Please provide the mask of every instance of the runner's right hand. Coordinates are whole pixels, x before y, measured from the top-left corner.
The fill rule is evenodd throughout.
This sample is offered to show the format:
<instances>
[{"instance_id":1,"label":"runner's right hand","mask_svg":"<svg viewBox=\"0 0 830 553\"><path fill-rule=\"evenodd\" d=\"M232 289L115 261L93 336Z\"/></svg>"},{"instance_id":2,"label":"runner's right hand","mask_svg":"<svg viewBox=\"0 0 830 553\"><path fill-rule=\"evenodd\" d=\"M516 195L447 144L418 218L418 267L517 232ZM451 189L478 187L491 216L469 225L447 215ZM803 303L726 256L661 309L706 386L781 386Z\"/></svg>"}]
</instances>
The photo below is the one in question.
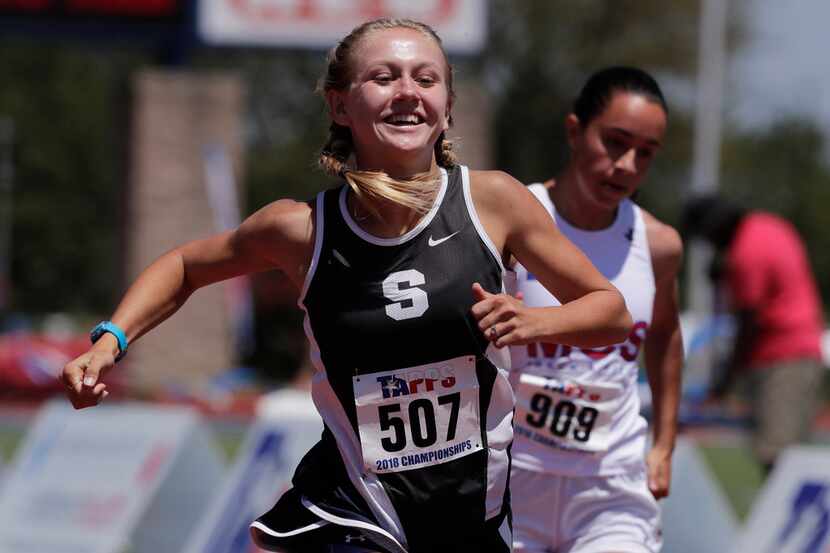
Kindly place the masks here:
<instances>
[{"instance_id":1,"label":"runner's right hand","mask_svg":"<svg viewBox=\"0 0 830 553\"><path fill-rule=\"evenodd\" d=\"M108 395L107 387L99 378L114 365L115 361L113 354L93 346L90 350L65 365L60 375L60 379L64 385L67 396L75 409L80 409L97 405Z\"/></svg>"}]
</instances>

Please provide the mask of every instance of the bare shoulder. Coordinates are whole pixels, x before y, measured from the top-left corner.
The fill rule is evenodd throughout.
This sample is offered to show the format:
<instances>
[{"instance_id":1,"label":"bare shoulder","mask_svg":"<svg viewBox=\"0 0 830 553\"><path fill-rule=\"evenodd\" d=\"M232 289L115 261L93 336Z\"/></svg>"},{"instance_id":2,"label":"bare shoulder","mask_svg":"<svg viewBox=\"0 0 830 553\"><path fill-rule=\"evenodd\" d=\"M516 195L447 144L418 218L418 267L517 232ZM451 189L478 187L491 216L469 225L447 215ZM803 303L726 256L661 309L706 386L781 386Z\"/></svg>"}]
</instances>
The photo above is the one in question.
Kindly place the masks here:
<instances>
[{"instance_id":1,"label":"bare shoulder","mask_svg":"<svg viewBox=\"0 0 830 553\"><path fill-rule=\"evenodd\" d=\"M499 170L469 170L472 189L481 189L489 193L509 192L511 189L524 188L523 184L507 173Z\"/></svg>"},{"instance_id":2,"label":"bare shoulder","mask_svg":"<svg viewBox=\"0 0 830 553\"><path fill-rule=\"evenodd\" d=\"M543 206L523 184L508 174L500 171L472 171L470 175L471 196L477 213L487 233L504 257L504 262L509 263L511 254L521 259L516 253L523 250L528 243L536 241L553 243L557 237L558 233L552 219Z\"/></svg>"},{"instance_id":3,"label":"bare shoulder","mask_svg":"<svg viewBox=\"0 0 830 553\"><path fill-rule=\"evenodd\" d=\"M296 271L298 265L304 265L313 247L314 225L314 208L312 203L285 199L281 199L268 204L247 218L237 230L234 238L238 248L260 255L273 261L277 267L288 272Z\"/></svg>"},{"instance_id":4,"label":"bare shoulder","mask_svg":"<svg viewBox=\"0 0 830 553\"><path fill-rule=\"evenodd\" d=\"M658 278L670 277L674 278L679 271L683 256L683 244L680 236L676 229L669 225L660 221L645 209L641 209L643 215L649 247L655 272Z\"/></svg>"},{"instance_id":5,"label":"bare shoulder","mask_svg":"<svg viewBox=\"0 0 830 553\"><path fill-rule=\"evenodd\" d=\"M260 209L245 220L240 228L245 234L262 239L273 238L284 240L303 240L311 229L313 207L309 203L286 199L282 199L273 202Z\"/></svg>"},{"instance_id":6,"label":"bare shoulder","mask_svg":"<svg viewBox=\"0 0 830 553\"><path fill-rule=\"evenodd\" d=\"M470 171L470 187L472 197L478 209L492 209L502 211L521 206L523 202L533 197L523 184L510 175L502 171L487 170L485 171Z\"/></svg>"}]
</instances>

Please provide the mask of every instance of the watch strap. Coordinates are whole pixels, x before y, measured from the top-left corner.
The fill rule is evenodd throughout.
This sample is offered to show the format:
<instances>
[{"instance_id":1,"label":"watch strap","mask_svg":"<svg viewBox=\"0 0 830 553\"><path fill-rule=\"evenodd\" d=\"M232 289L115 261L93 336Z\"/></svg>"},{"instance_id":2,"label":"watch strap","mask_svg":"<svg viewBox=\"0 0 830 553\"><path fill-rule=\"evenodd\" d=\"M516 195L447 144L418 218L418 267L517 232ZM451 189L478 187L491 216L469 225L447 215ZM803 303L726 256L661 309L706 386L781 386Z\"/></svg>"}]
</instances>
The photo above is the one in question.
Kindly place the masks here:
<instances>
[{"instance_id":1,"label":"watch strap","mask_svg":"<svg viewBox=\"0 0 830 553\"><path fill-rule=\"evenodd\" d=\"M90 339L93 344L97 342L105 333L110 333L115 337L118 343L119 352L115 359L117 361L124 357L126 355L129 343L125 332L115 324L110 321L102 321L95 326L90 333Z\"/></svg>"}]
</instances>

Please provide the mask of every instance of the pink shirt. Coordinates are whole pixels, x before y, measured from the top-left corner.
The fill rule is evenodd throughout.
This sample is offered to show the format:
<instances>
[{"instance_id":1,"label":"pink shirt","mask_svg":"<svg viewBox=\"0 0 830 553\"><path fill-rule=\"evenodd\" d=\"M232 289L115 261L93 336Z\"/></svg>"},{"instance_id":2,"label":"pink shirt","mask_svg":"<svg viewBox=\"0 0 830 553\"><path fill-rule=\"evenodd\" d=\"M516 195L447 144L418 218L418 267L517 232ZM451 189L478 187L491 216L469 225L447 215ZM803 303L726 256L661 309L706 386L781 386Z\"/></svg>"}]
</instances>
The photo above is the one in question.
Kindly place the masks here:
<instances>
[{"instance_id":1,"label":"pink shirt","mask_svg":"<svg viewBox=\"0 0 830 553\"><path fill-rule=\"evenodd\" d=\"M802 358L821 358L821 337L823 326L820 300L804 247L798 233L790 223L772 214L756 212L747 215L740 223L727 253L729 290L735 309L750 309L756 313L759 333L751 351L745 356L748 366L755 367L777 361Z\"/></svg>"}]
</instances>

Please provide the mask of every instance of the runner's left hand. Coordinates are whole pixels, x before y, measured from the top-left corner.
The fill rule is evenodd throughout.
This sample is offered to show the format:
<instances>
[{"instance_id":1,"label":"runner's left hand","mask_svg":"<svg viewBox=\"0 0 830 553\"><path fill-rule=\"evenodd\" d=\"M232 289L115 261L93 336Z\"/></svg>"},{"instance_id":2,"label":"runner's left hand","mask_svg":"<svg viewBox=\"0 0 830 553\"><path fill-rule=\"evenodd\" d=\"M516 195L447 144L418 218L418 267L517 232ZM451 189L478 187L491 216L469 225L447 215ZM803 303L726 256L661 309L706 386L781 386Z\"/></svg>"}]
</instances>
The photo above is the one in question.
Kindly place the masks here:
<instances>
[{"instance_id":1,"label":"runner's left hand","mask_svg":"<svg viewBox=\"0 0 830 553\"><path fill-rule=\"evenodd\" d=\"M672 456L671 452L659 447L654 447L649 452L646 460L648 484L649 489L653 496L658 500L668 496L670 487L671 477L671 462Z\"/></svg>"},{"instance_id":2,"label":"runner's left hand","mask_svg":"<svg viewBox=\"0 0 830 553\"><path fill-rule=\"evenodd\" d=\"M472 289L474 298L476 302L471 309L480 329L488 341L493 342L496 347L500 348L505 346L526 344L534 341L535 316L532 309L525 306L520 299L507 294L492 294L483 289L479 283L474 283Z\"/></svg>"}]
</instances>

